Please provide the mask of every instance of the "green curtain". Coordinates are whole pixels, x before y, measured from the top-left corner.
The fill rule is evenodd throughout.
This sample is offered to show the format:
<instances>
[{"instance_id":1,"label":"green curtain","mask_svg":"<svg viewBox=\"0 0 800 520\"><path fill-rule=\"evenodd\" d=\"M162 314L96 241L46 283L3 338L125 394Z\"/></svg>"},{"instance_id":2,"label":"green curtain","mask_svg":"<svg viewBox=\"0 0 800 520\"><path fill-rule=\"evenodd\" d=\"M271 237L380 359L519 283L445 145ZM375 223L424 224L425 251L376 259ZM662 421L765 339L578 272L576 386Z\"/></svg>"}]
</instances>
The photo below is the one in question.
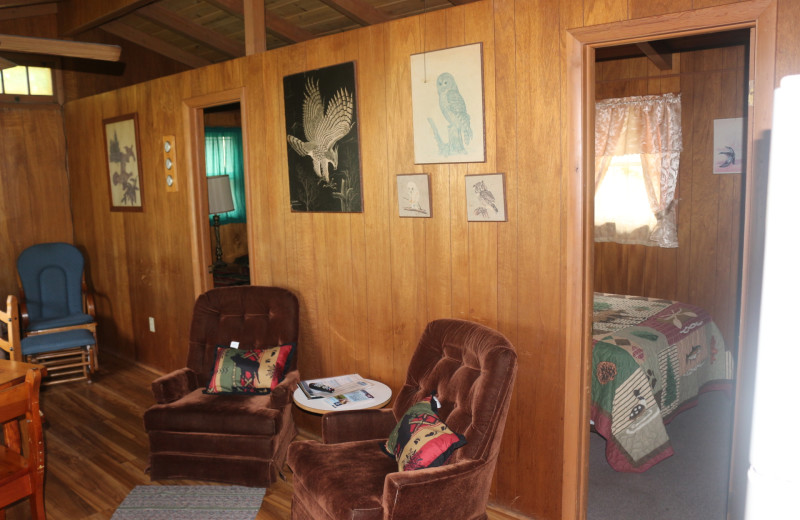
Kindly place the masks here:
<instances>
[{"instance_id":1,"label":"green curtain","mask_svg":"<svg viewBox=\"0 0 800 520\"><path fill-rule=\"evenodd\" d=\"M237 223L245 223L246 219L242 135L241 128L231 127L205 127L205 145L206 173L208 177L226 174L230 176L232 197L234 202L234 210L220 215L220 224ZM213 216L209 216L211 222L213 222Z\"/></svg>"}]
</instances>

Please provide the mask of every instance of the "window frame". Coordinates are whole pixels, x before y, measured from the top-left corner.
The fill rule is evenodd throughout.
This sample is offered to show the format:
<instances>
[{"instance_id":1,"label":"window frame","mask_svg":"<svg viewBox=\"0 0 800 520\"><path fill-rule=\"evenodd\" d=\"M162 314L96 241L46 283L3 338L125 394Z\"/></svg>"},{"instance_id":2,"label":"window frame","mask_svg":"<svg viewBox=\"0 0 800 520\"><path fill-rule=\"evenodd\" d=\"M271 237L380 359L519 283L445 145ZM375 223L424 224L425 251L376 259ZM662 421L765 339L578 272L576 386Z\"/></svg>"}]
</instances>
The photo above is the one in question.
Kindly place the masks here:
<instances>
[{"instance_id":1,"label":"window frame","mask_svg":"<svg viewBox=\"0 0 800 520\"><path fill-rule=\"evenodd\" d=\"M0 93L0 104L63 104L62 91L62 80L60 64L60 60L55 57L48 57L17 53L4 53L4 57L11 61L18 66L35 67L42 67L50 69L53 92L51 95L10 94Z\"/></svg>"}]
</instances>

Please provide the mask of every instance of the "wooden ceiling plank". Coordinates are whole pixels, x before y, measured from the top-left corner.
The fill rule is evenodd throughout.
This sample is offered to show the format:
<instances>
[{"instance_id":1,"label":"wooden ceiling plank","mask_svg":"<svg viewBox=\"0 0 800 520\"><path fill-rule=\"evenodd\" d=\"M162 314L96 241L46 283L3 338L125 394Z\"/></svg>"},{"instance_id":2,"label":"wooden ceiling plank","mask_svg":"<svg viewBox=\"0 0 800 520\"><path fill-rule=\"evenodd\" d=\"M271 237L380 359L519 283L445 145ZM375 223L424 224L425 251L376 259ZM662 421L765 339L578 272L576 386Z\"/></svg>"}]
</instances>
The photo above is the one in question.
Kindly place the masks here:
<instances>
[{"instance_id":1,"label":"wooden ceiling plank","mask_svg":"<svg viewBox=\"0 0 800 520\"><path fill-rule=\"evenodd\" d=\"M294 43L314 39L316 35L297 26L289 22L284 19L274 15L271 15L266 17L266 27L268 31L287 42Z\"/></svg>"},{"instance_id":2,"label":"wooden ceiling plank","mask_svg":"<svg viewBox=\"0 0 800 520\"><path fill-rule=\"evenodd\" d=\"M15 67L17 65L11 61L0 56L0 70L2 70Z\"/></svg>"},{"instance_id":3,"label":"wooden ceiling plank","mask_svg":"<svg viewBox=\"0 0 800 520\"><path fill-rule=\"evenodd\" d=\"M238 57L245 55L245 49L243 45L211 29L191 21L175 12L155 4L152 4L139 9L136 14L164 27L181 33L191 39L214 48L232 57Z\"/></svg>"},{"instance_id":4,"label":"wooden ceiling plank","mask_svg":"<svg viewBox=\"0 0 800 520\"><path fill-rule=\"evenodd\" d=\"M314 33L307 31L292 23L276 15L269 13L265 13L265 22L266 30L286 42L293 43L309 40L317 37ZM244 17L244 9L243 0L206 0L206 2L237 17Z\"/></svg>"},{"instance_id":5,"label":"wooden ceiling plank","mask_svg":"<svg viewBox=\"0 0 800 520\"><path fill-rule=\"evenodd\" d=\"M244 8L242 0L206 0L207 3L227 12L232 15L242 18L244 15Z\"/></svg>"},{"instance_id":6,"label":"wooden ceiling plank","mask_svg":"<svg viewBox=\"0 0 800 520\"><path fill-rule=\"evenodd\" d=\"M17 36L0 34L0 51L7 51L85 58L106 61L119 61L121 50L119 46L103 44L80 42L66 40Z\"/></svg>"},{"instance_id":7,"label":"wooden ceiling plank","mask_svg":"<svg viewBox=\"0 0 800 520\"><path fill-rule=\"evenodd\" d=\"M120 18L140 8L153 2L155 0L109 0L97 1L75 0L63 0L59 5L59 35L74 35L102 25L106 23Z\"/></svg>"},{"instance_id":8,"label":"wooden ceiling plank","mask_svg":"<svg viewBox=\"0 0 800 520\"><path fill-rule=\"evenodd\" d=\"M101 26L102 30L146 48L152 51L194 68L197 68L212 64L207 59L194 55L164 41L117 21L113 21Z\"/></svg>"},{"instance_id":9,"label":"wooden ceiling plank","mask_svg":"<svg viewBox=\"0 0 800 520\"><path fill-rule=\"evenodd\" d=\"M266 42L265 7L264 0L243 0L244 13L245 35L245 46L247 56L267 51Z\"/></svg>"},{"instance_id":10,"label":"wooden ceiling plank","mask_svg":"<svg viewBox=\"0 0 800 520\"><path fill-rule=\"evenodd\" d=\"M670 70L672 67L672 54L668 53L662 53L655 49L653 45L648 42L638 42L634 44L661 70Z\"/></svg>"},{"instance_id":11,"label":"wooden ceiling plank","mask_svg":"<svg viewBox=\"0 0 800 520\"><path fill-rule=\"evenodd\" d=\"M372 25L390 21L390 18L369 4L361 0L322 0L320 1L357 23L364 25Z\"/></svg>"},{"instance_id":12,"label":"wooden ceiling plank","mask_svg":"<svg viewBox=\"0 0 800 520\"><path fill-rule=\"evenodd\" d=\"M50 2L33 5L18 7L13 7L0 10L0 20L7 20L32 17L54 14L58 12L57 4L54 2Z\"/></svg>"},{"instance_id":13,"label":"wooden ceiling plank","mask_svg":"<svg viewBox=\"0 0 800 520\"><path fill-rule=\"evenodd\" d=\"M53 0L0 0L0 8L11 7L30 6L38 4L49 3Z\"/></svg>"}]
</instances>

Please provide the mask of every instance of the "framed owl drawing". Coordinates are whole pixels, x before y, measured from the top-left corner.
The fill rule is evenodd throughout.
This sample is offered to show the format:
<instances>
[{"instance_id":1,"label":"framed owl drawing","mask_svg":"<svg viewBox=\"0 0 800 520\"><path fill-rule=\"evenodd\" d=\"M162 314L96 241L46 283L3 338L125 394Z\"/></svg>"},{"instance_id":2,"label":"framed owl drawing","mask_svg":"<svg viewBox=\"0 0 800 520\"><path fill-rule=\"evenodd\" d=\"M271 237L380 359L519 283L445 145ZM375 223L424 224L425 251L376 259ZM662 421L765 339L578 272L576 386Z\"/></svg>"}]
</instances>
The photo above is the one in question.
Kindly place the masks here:
<instances>
[{"instance_id":1,"label":"framed owl drawing","mask_svg":"<svg viewBox=\"0 0 800 520\"><path fill-rule=\"evenodd\" d=\"M397 174L397 183L398 207L400 217L431 217L431 213L430 182L428 174Z\"/></svg>"},{"instance_id":2,"label":"framed owl drawing","mask_svg":"<svg viewBox=\"0 0 800 520\"><path fill-rule=\"evenodd\" d=\"M291 210L298 212L363 212L356 94L355 61L283 77L286 124L286 132Z\"/></svg>"},{"instance_id":3,"label":"framed owl drawing","mask_svg":"<svg viewBox=\"0 0 800 520\"><path fill-rule=\"evenodd\" d=\"M468 221L490 222L507 221L505 195L504 175L500 173L486 174L465 175L465 182L467 217Z\"/></svg>"},{"instance_id":4,"label":"framed owl drawing","mask_svg":"<svg viewBox=\"0 0 800 520\"><path fill-rule=\"evenodd\" d=\"M450 163L472 163L485 162L482 43L475 43L411 56L411 73L415 164Z\"/></svg>"}]
</instances>

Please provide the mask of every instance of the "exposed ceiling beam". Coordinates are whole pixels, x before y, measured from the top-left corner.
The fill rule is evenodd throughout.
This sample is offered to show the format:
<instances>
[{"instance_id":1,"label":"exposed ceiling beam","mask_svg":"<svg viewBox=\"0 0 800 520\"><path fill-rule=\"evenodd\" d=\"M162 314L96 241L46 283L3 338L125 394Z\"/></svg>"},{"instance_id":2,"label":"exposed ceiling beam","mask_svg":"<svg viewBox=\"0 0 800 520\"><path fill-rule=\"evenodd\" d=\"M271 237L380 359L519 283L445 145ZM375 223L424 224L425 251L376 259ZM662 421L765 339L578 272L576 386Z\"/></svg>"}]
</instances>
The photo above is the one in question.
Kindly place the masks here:
<instances>
[{"instance_id":1,"label":"exposed ceiling beam","mask_svg":"<svg viewBox=\"0 0 800 520\"><path fill-rule=\"evenodd\" d=\"M264 0L243 0L246 55L251 55L263 52L267 50L266 41L265 13Z\"/></svg>"},{"instance_id":2,"label":"exposed ceiling beam","mask_svg":"<svg viewBox=\"0 0 800 520\"><path fill-rule=\"evenodd\" d=\"M192 54L170 44L151 35L138 30L119 22L115 21L101 26L103 30L162 55L191 67L196 68L212 64L209 60Z\"/></svg>"},{"instance_id":3,"label":"exposed ceiling beam","mask_svg":"<svg viewBox=\"0 0 800 520\"><path fill-rule=\"evenodd\" d=\"M59 35L74 35L99 26L128 14L137 9L154 1L155 0L106 0L98 1L76 0L62 0L59 6Z\"/></svg>"},{"instance_id":4,"label":"exposed ceiling beam","mask_svg":"<svg viewBox=\"0 0 800 520\"><path fill-rule=\"evenodd\" d=\"M138 9L135 14L146 18L164 27L181 33L191 39L214 48L230 56L235 57L243 56L245 52L244 45L213 30L196 23L170 10L156 4L152 4Z\"/></svg>"},{"instance_id":5,"label":"exposed ceiling beam","mask_svg":"<svg viewBox=\"0 0 800 520\"><path fill-rule=\"evenodd\" d=\"M290 43L294 43L314 39L316 35L297 26L280 17L271 13L265 13L265 24L267 30L279 38ZM244 11L243 0L205 0L209 3L233 15L244 18Z\"/></svg>"},{"instance_id":6,"label":"exposed ceiling beam","mask_svg":"<svg viewBox=\"0 0 800 520\"><path fill-rule=\"evenodd\" d=\"M121 50L119 46L113 45L80 42L56 39L27 37L0 34L0 51L7 51L84 58L107 61L118 61Z\"/></svg>"},{"instance_id":7,"label":"exposed ceiling beam","mask_svg":"<svg viewBox=\"0 0 800 520\"><path fill-rule=\"evenodd\" d=\"M54 0L0 0L0 8L8 7L29 6L39 4L52 2Z\"/></svg>"},{"instance_id":8,"label":"exposed ceiling beam","mask_svg":"<svg viewBox=\"0 0 800 520\"><path fill-rule=\"evenodd\" d=\"M16 66L16 64L11 61L4 58L0 56L0 70L3 70L8 68L12 68Z\"/></svg>"},{"instance_id":9,"label":"exposed ceiling beam","mask_svg":"<svg viewBox=\"0 0 800 520\"><path fill-rule=\"evenodd\" d=\"M242 0L205 0L210 4L233 15L240 17L240 18L244 16L244 8Z\"/></svg>"},{"instance_id":10,"label":"exposed ceiling beam","mask_svg":"<svg viewBox=\"0 0 800 520\"><path fill-rule=\"evenodd\" d=\"M367 3L362 0L320 0L325 4L337 11L348 18L362 25L371 25L386 22L392 20L390 18Z\"/></svg>"},{"instance_id":11,"label":"exposed ceiling beam","mask_svg":"<svg viewBox=\"0 0 800 520\"><path fill-rule=\"evenodd\" d=\"M33 5L0 9L0 20L6 20L56 14L58 10L56 2L49 2Z\"/></svg>"},{"instance_id":12,"label":"exposed ceiling beam","mask_svg":"<svg viewBox=\"0 0 800 520\"><path fill-rule=\"evenodd\" d=\"M637 42L635 45L654 63L659 70L670 70L672 67L672 54L658 51L650 42Z\"/></svg>"}]
</instances>

